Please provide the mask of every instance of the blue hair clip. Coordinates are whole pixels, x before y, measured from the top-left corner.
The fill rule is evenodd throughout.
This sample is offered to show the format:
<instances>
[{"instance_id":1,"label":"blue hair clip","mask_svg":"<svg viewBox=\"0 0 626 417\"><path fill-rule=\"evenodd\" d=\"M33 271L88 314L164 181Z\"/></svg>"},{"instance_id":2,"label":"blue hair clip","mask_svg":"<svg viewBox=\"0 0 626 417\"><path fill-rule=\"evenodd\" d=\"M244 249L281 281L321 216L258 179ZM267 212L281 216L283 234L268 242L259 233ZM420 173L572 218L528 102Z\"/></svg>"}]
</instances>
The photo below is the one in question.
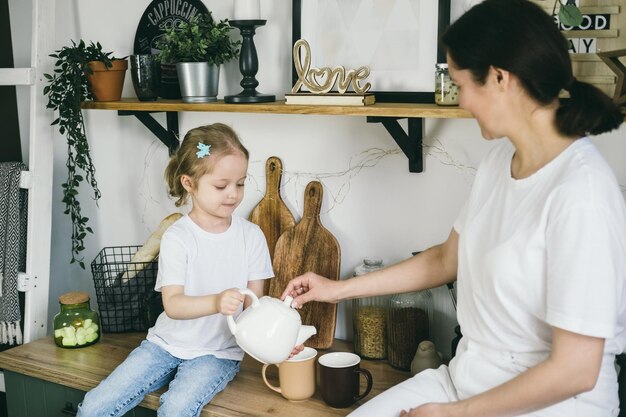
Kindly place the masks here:
<instances>
[{"instance_id":1,"label":"blue hair clip","mask_svg":"<svg viewBox=\"0 0 626 417\"><path fill-rule=\"evenodd\" d=\"M206 145L203 143L198 143L197 145L197 149L199 149L199 150L196 154L198 158L203 158L206 156L210 155L210 151L211 145Z\"/></svg>"}]
</instances>

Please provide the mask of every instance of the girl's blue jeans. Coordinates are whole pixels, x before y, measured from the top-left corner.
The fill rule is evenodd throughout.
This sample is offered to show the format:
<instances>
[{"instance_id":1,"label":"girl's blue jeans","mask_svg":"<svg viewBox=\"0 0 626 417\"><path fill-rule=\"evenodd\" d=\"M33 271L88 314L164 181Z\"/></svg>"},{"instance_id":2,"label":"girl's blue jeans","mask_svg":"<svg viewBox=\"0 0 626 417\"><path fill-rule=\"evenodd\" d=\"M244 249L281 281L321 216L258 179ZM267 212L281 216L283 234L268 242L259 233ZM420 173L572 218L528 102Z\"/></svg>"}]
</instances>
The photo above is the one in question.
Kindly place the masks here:
<instances>
[{"instance_id":1,"label":"girl's blue jeans","mask_svg":"<svg viewBox=\"0 0 626 417\"><path fill-rule=\"evenodd\" d=\"M144 340L112 373L97 386L87 393L82 403L78 408L78 417L113 417L122 416L141 402L145 395L162 387L169 383L169 389L160 396L160 406L157 412L157 417L197 417L205 405L231 381L239 370L240 362L235 360L219 359L211 354L188 360L176 358L154 343Z\"/></svg>"}]
</instances>

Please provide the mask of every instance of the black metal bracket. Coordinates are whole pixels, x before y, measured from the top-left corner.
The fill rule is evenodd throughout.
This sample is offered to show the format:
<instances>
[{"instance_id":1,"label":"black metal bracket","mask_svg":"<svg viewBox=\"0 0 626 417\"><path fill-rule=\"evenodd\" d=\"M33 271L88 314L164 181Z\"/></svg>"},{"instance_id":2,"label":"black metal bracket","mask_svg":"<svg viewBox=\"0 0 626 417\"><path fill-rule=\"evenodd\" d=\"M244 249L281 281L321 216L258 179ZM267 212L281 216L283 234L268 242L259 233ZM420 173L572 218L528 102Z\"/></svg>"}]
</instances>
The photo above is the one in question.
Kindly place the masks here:
<instances>
[{"instance_id":1,"label":"black metal bracket","mask_svg":"<svg viewBox=\"0 0 626 417\"><path fill-rule=\"evenodd\" d=\"M423 124L423 118L407 118L408 122L408 133L401 127L398 121L401 118L393 117L388 117L366 116L367 123L381 123L396 142L400 148L407 157L409 162L409 171L413 173L419 173L423 172L423 144L422 146L424 122ZM166 118L167 128L165 128L151 116L150 111L118 110L118 116L134 116L145 126L164 144L168 147L170 155L174 153L178 148L179 144L178 136L179 132L178 112L166 112Z\"/></svg>"},{"instance_id":2,"label":"black metal bracket","mask_svg":"<svg viewBox=\"0 0 626 417\"><path fill-rule=\"evenodd\" d=\"M160 123L156 121L148 111L118 110L118 116L134 116L145 126L163 143L168 147L171 156L178 148L179 144L178 136L179 134L179 129L178 112L166 112L166 129Z\"/></svg>"},{"instance_id":3,"label":"black metal bracket","mask_svg":"<svg viewBox=\"0 0 626 417\"><path fill-rule=\"evenodd\" d=\"M408 118L408 133L399 125L398 118L390 117L383 117L367 116L367 123L381 123L389 133L407 157L409 161L409 171L415 173L419 173L423 172L423 148L422 144L424 123L422 118Z\"/></svg>"}]
</instances>

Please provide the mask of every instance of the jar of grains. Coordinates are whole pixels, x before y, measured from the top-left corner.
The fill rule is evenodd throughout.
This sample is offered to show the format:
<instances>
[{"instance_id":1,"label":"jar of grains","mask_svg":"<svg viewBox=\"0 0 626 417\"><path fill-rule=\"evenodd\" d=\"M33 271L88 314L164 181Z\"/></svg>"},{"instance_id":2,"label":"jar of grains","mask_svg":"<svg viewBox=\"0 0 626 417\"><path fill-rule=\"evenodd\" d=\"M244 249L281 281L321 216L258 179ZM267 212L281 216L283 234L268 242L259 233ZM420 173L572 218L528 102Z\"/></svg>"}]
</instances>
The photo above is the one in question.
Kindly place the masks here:
<instances>
[{"instance_id":1,"label":"jar of grains","mask_svg":"<svg viewBox=\"0 0 626 417\"><path fill-rule=\"evenodd\" d=\"M373 359L384 359L386 355L387 334L386 329L388 298L387 296L372 296L353 300L353 310L354 352L364 358ZM364 259L364 263L355 269L354 276L363 275L380 269L384 266L381 258L369 257Z\"/></svg>"},{"instance_id":2,"label":"jar of grains","mask_svg":"<svg viewBox=\"0 0 626 417\"><path fill-rule=\"evenodd\" d=\"M409 371L411 363L420 342L429 339L429 320L432 316L432 296L429 290L416 292L391 295L387 315L387 359L390 365L396 368Z\"/></svg>"},{"instance_id":3,"label":"jar of grains","mask_svg":"<svg viewBox=\"0 0 626 417\"><path fill-rule=\"evenodd\" d=\"M449 75L448 64L440 64L436 64L435 79L435 103L438 105L458 105L459 101L459 94L457 85L452 80Z\"/></svg>"}]
</instances>

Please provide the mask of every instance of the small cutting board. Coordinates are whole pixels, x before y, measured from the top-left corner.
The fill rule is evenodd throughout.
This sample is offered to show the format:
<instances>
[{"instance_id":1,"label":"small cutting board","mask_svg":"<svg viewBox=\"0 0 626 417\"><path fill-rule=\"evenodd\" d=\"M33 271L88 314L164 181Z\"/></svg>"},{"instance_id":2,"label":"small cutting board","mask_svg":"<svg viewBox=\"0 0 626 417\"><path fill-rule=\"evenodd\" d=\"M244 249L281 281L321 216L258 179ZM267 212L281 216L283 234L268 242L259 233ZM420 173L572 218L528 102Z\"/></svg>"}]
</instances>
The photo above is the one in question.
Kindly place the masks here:
<instances>
[{"instance_id":1,"label":"small cutting board","mask_svg":"<svg viewBox=\"0 0 626 417\"><path fill-rule=\"evenodd\" d=\"M296 226L284 232L277 241L274 254L273 265L275 276L271 281L269 296L280 297L288 282L293 278L306 272L311 271L333 280L338 280L340 272L340 247L335 237L321 224L320 215L323 193L322 183L314 181L307 185L304 197L304 210L302 219ZM308 302L299 311L303 324L316 326L317 335L309 339L305 344L310 347L321 349L329 349L333 343L336 321L336 304L313 302Z\"/></svg>"},{"instance_id":2,"label":"small cutting board","mask_svg":"<svg viewBox=\"0 0 626 417\"><path fill-rule=\"evenodd\" d=\"M282 170L282 162L278 157L272 156L266 162L266 192L264 196L252 211L249 216L250 221L260 226L266 238L272 260L274 256L275 245L282 233L289 228L293 227L296 223L293 215L280 196L280 189ZM264 294L268 294L270 286L271 280L265 280Z\"/></svg>"}]
</instances>

